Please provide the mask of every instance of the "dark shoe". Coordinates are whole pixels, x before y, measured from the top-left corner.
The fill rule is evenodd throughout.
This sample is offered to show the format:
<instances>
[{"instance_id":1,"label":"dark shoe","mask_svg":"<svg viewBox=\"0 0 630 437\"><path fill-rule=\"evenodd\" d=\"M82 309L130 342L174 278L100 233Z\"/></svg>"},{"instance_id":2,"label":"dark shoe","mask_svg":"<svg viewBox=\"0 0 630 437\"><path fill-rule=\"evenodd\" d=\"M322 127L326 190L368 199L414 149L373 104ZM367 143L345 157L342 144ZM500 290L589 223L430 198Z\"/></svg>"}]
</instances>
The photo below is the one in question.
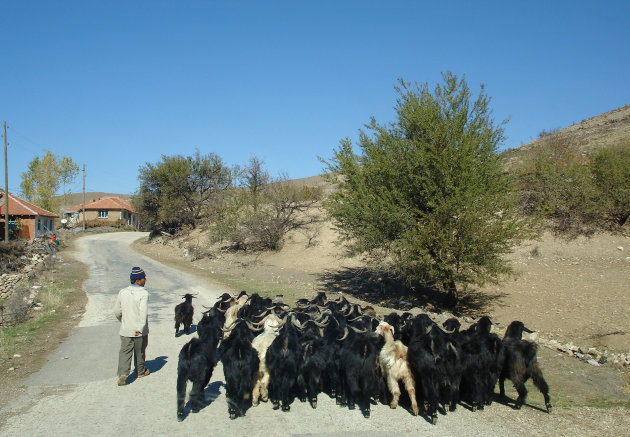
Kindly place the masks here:
<instances>
[{"instance_id":1,"label":"dark shoe","mask_svg":"<svg viewBox=\"0 0 630 437\"><path fill-rule=\"evenodd\" d=\"M137 375L137 378L141 378L150 374L150 373L149 369L145 369L145 371Z\"/></svg>"},{"instance_id":2,"label":"dark shoe","mask_svg":"<svg viewBox=\"0 0 630 437\"><path fill-rule=\"evenodd\" d=\"M118 386L122 386L126 385L126 383L127 375L119 375L117 384Z\"/></svg>"}]
</instances>

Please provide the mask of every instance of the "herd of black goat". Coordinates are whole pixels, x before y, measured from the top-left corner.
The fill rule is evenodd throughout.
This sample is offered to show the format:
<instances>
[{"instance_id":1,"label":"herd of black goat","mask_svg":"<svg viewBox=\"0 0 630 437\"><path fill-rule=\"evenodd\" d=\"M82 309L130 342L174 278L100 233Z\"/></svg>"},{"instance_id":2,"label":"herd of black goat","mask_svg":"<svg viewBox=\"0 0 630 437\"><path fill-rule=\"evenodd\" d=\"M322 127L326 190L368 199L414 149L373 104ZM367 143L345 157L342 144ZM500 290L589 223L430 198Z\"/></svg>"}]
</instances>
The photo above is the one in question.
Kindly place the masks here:
<instances>
[{"instance_id":1,"label":"herd of black goat","mask_svg":"<svg viewBox=\"0 0 630 437\"><path fill-rule=\"evenodd\" d=\"M513 408L522 407L527 394L525 383L530 377L543 395L547 412L552 412L548 389L537 361L537 345L522 338L522 332L532 332L519 321L510 323L502 340L491 332L492 323L488 317L482 317L465 330L460 330L460 322L452 317L439 326L426 314L392 313L379 318L372 307L353 304L343 297L331 301L322 291L313 299L299 299L294 309L283 303L280 296L272 299L242 292L237 297L224 293L215 304L205 312L196 327L197 336L183 346L179 355L177 385L177 418L184 420L187 381L193 382L189 397L192 412L198 412L203 406L204 392L219 358L223 366L229 417L233 419L245 415L246 410L262 401L270 400L274 408L289 412L291 402L296 398L316 408L318 393L325 393L336 399L336 404L353 409L358 406L365 417L370 417L370 405L378 400L397 408L402 388L408 393L410 413L421 414L435 425L440 411L444 414L462 404L474 411L492 403L497 380L501 396L505 397L504 380L510 379L519 393ZM178 336L180 323L188 335L193 319L192 294L187 294L175 310L175 331Z\"/></svg>"}]
</instances>

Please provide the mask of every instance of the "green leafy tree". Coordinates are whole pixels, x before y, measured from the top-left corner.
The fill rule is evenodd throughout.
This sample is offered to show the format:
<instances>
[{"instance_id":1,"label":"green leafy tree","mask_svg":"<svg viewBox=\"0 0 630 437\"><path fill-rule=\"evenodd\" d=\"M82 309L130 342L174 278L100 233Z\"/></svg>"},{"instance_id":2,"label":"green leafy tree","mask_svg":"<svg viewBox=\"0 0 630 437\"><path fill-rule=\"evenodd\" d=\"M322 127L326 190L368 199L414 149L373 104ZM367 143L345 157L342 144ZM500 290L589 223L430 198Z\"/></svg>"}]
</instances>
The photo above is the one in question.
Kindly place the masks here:
<instances>
[{"instance_id":1,"label":"green leafy tree","mask_svg":"<svg viewBox=\"0 0 630 437\"><path fill-rule=\"evenodd\" d=\"M140 185L138 194L134 197L134 203L147 219L150 227L175 232L186 226L196 227L200 220L204 218L212 201L217 200L220 193L227 188L231 186L232 174L231 170L225 166L220 157L212 153L203 156L197 150L194 156L162 156L162 161L156 164L147 163L139 169L139 177Z\"/></svg>"},{"instance_id":2,"label":"green leafy tree","mask_svg":"<svg viewBox=\"0 0 630 437\"><path fill-rule=\"evenodd\" d=\"M27 171L22 174L21 191L23 196L28 200L38 206L50 211L54 211L58 206L58 201L54 199L60 188L64 189L62 193L66 199L70 193L67 186L73 182L78 174L79 170L79 166L69 157L60 157L46 150L44 156L35 158L29 163Z\"/></svg>"},{"instance_id":3,"label":"green leafy tree","mask_svg":"<svg viewBox=\"0 0 630 437\"><path fill-rule=\"evenodd\" d=\"M482 91L474 101L466 82L450 73L443 74L444 82L431 93L427 84L414 86L401 80L396 90L399 95L396 106L397 120L389 126L379 125L374 118L360 134L356 154L350 139L342 140L331 161L325 161L330 179L338 186L325 202L325 206L348 250L348 255L365 254L380 266L386 266L408 281L435 285L447 291L454 305L458 299L458 288L473 283L497 282L502 275L511 273L512 268L504 256L518 243L534 234L531 222L519 216L511 178L503 172L496 148L504 140L502 123L495 127L489 108L490 99Z\"/></svg>"}]
</instances>

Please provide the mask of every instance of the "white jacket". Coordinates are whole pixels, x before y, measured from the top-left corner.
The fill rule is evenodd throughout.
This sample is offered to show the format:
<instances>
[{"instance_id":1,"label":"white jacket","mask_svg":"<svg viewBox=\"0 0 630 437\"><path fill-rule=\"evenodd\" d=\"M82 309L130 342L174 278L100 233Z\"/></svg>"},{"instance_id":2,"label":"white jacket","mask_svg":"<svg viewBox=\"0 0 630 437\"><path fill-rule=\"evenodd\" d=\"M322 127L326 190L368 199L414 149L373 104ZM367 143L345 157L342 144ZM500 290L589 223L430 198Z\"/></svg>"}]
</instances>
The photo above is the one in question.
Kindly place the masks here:
<instances>
[{"instance_id":1,"label":"white jacket","mask_svg":"<svg viewBox=\"0 0 630 437\"><path fill-rule=\"evenodd\" d=\"M133 284L119 291L114 308L114 314L120 322L121 320L120 335L126 337L136 337L135 332L139 331L142 336L148 335L149 331L148 326L148 293L144 287Z\"/></svg>"}]
</instances>

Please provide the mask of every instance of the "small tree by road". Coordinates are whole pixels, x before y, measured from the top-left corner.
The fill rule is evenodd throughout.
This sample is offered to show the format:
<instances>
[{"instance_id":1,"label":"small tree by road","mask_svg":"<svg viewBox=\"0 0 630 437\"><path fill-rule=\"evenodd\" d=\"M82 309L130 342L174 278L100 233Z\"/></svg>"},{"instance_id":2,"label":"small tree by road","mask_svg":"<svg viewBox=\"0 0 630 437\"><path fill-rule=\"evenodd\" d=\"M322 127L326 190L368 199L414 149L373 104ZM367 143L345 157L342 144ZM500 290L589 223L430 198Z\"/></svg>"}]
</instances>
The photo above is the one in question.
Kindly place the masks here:
<instances>
[{"instance_id":1,"label":"small tree by road","mask_svg":"<svg viewBox=\"0 0 630 437\"><path fill-rule=\"evenodd\" d=\"M79 166L69 157L60 157L46 150L43 157L36 157L29 163L27 171L22 174L22 180L20 185L22 193L27 200L44 209L50 211L54 211L58 206L58 202L55 197L61 187L65 202L70 193L65 188L72 183L78 174L79 170Z\"/></svg>"},{"instance_id":2,"label":"small tree by road","mask_svg":"<svg viewBox=\"0 0 630 437\"><path fill-rule=\"evenodd\" d=\"M455 305L458 299L458 287L496 281L513 270L504 256L519 242L536 234L532 222L519 215L512 180L503 171L496 147L504 140L502 123L495 126L489 107L490 100L482 89L474 100L465 80L446 72L443 83L430 92L428 85L412 85L401 80L396 89L399 95L396 106L397 120L389 126L379 124L373 119L360 134L356 154L350 139L342 140L332 159L326 162L330 180L338 187L324 204L350 255L365 254L378 266L386 266L407 281L434 285L446 291Z\"/></svg>"},{"instance_id":3,"label":"small tree by road","mask_svg":"<svg viewBox=\"0 0 630 437\"><path fill-rule=\"evenodd\" d=\"M212 153L202 156L198 150L194 156L162 156L162 161L156 164L147 163L139 169L139 177L140 185L138 194L133 199L135 206L148 222L150 227L175 232L185 226L196 227L200 220L204 218L211 202L217 199L222 191L231 186L232 180L232 171L224 165L220 157Z\"/></svg>"}]
</instances>

